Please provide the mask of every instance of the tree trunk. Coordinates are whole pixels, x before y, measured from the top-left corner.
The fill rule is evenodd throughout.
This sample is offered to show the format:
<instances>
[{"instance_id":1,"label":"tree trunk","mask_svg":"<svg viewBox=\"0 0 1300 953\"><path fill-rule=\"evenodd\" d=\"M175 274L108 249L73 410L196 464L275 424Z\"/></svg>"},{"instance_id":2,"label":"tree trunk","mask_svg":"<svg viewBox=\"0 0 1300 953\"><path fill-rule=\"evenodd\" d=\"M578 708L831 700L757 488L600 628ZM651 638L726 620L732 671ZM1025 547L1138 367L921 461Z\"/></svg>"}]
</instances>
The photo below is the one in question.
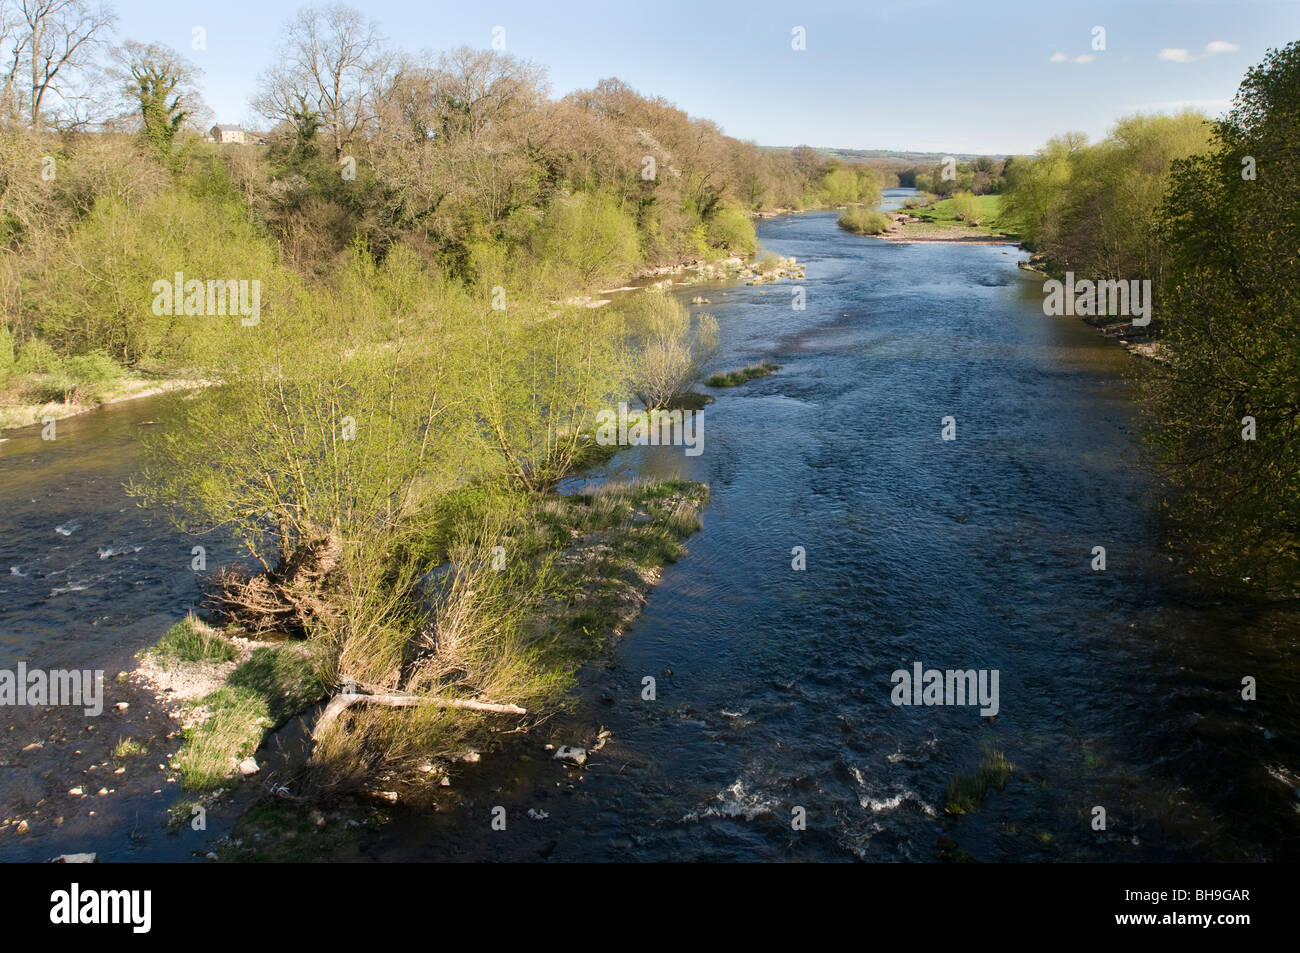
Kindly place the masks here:
<instances>
[{"instance_id":1,"label":"tree trunk","mask_svg":"<svg viewBox=\"0 0 1300 953\"><path fill-rule=\"evenodd\" d=\"M329 701L313 729L313 741L318 741L325 730L348 708L355 704L368 704L386 707L414 707L427 705L442 708L455 708L504 714L527 715L526 709L512 704L496 704L465 699L443 698L389 693L372 695L360 694L337 694Z\"/></svg>"}]
</instances>

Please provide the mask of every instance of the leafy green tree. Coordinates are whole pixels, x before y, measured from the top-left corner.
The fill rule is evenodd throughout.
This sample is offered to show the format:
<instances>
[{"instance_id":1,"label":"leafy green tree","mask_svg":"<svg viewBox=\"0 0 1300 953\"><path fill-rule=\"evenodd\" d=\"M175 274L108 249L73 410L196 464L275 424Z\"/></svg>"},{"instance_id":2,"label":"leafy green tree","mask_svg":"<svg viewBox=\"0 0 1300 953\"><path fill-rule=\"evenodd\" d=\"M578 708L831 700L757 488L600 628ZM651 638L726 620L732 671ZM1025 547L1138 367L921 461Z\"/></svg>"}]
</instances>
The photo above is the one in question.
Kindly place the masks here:
<instances>
[{"instance_id":1,"label":"leafy green tree","mask_svg":"<svg viewBox=\"0 0 1300 953\"><path fill-rule=\"evenodd\" d=\"M1170 256L1161 310L1166 322L1162 361L1142 374L1142 396L1152 415L1148 431L1164 465L1166 509L1201 573L1293 596L1300 580L1300 317L1300 165L1300 41L1273 51L1247 73L1230 111L1215 125L1210 151L1175 162L1161 230Z\"/></svg>"},{"instance_id":2,"label":"leafy green tree","mask_svg":"<svg viewBox=\"0 0 1300 953\"><path fill-rule=\"evenodd\" d=\"M749 216L729 204L721 203L714 211L707 224L707 239L710 244L736 254L748 256L754 254L758 245L755 229Z\"/></svg>"},{"instance_id":3,"label":"leafy green tree","mask_svg":"<svg viewBox=\"0 0 1300 953\"><path fill-rule=\"evenodd\" d=\"M590 442L598 413L622 400L627 390L621 318L603 308L548 308L535 302L507 300L503 311L481 307L462 361L471 371L465 385L471 400L477 445L485 458L496 460L510 485L529 493L547 492L571 472Z\"/></svg>"},{"instance_id":4,"label":"leafy green tree","mask_svg":"<svg viewBox=\"0 0 1300 953\"><path fill-rule=\"evenodd\" d=\"M1036 252L1057 230L1058 209L1064 200L1073 170L1075 154L1086 146L1086 137L1077 132L1051 138L1035 157L1027 158L1021 157L1007 163L1002 216L1003 220L1011 222L1027 247Z\"/></svg>"},{"instance_id":5,"label":"leafy green tree","mask_svg":"<svg viewBox=\"0 0 1300 953\"><path fill-rule=\"evenodd\" d=\"M570 195L556 195L533 241L533 252L538 261L551 269L559 269L577 279L581 287L587 287L599 278L626 274L637 264L640 255L635 221L611 193L595 194L578 192Z\"/></svg>"}]
</instances>

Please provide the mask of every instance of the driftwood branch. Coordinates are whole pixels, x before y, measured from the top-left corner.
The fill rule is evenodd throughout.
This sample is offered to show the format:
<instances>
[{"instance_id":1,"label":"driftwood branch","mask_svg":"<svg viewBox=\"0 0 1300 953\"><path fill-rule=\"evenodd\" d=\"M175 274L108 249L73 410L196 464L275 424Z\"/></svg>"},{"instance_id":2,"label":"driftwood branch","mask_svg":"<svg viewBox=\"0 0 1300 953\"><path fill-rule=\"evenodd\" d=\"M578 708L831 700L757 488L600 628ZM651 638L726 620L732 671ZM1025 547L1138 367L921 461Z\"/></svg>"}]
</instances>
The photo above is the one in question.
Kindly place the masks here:
<instances>
[{"instance_id":1,"label":"driftwood branch","mask_svg":"<svg viewBox=\"0 0 1300 953\"><path fill-rule=\"evenodd\" d=\"M331 724L348 708L355 704L377 705L387 707L405 707L428 706L474 710L503 714L526 715L527 709L511 704L497 704L464 699L446 698L387 693L383 694L337 694L329 701L313 729L313 741L318 740L326 728Z\"/></svg>"}]
</instances>

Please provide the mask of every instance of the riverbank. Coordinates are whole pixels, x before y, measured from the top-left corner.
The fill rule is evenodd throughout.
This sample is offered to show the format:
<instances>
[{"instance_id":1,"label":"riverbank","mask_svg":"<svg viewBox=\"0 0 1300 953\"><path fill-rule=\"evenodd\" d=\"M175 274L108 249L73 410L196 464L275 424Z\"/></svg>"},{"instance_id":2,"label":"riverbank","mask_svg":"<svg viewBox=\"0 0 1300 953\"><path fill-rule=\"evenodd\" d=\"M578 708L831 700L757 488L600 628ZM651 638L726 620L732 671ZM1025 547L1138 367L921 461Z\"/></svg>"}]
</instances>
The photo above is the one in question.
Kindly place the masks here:
<instances>
[{"instance_id":1,"label":"riverbank","mask_svg":"<svg viewBox=\"0 0 1300 953\"><path fill-rule=\"evenodd\" d=\"M89 393L78 389L71 392L69 399L35 402L21 399L25 389L23 380L14 382L0 396L0 434L53 420L60 420L94 411L102 407L183 390L190 390L211 385L212 381L182 378L161 378L125 373L122 377Z\"/></svg>"},{"instance_id":2,"label":"riverbank","mask_svg":"<svg viewBox=\"0 0 1300 953\"><path fill-rule=\"evenodd\" d=\"M1133 326L1132 320L1111 321L1106 317L1093 317L1081 316L1080 320L1099 331L1104 337L1121 345L1133 355L1162 364L1168 363L1170 356L1168 347L1160 341L1158 328ZM1021 270L1042 281L1055 277L1045 258L1040 255L1033 255L1027 260L1023 260L1018 263ZM1064 277L1063 272L1057 272L1055 276L1060 280Z\"/></svg>"},{"instance_id":3,"label":"riverbank","mask_svg":"<svg viewBox=\"0 0 1300 953\"><path fill-rule=\"evenodd\" d=\"M1019 243L1016 235L1000 228L1001 203L999 195L975 196L962 196L963 200L974 207L978 214L974 215L964 206L959 208L955 199L939 199L928 204L894 209L884 211L889 227L877 236L885 240L906 243L950 243L995 245ZM978 219L973 225L965 216Z\"/></svg>"},{"instance_id":4,"label":"riverbank","mask_svg":"<svg viewBox=\"0 0 1300 953\"><path fill-rule=\"evenodd\" d=\"M945 222L929 220L904 212L895 211L886 213L890 223L889 229L877 236L883 240L900 243L938 243L992 245L1019 245L1018 240L1012 236L989 229L960 222Z\"/></svg>"},{"instance_id":5,"label":"riverbank","mask_svg":"<svg viewBox=\"0 0 1300 953\"><path fill-rule=\"evenodd\" d=\"M633 274L628 280L633 283L602 289L593 293L576 295L563 300L563 305L592 308L604 307L612 303L617 295L637 291L667 291L675 287L712 282L741 281L751 285L768 283L784 280L803 280L805 274L804 267L793 258L766 254L750 260L735 256L717 260L691 259L672 264L643 269Z\"/></svg>"},{"instance_id":6,"label":"riverbank","mask_svg":"<svg viewBox=\"0 0 1300 953\"><path fill-rule=\"evenodd\" d=\"M27 394L50 391L53 385L49 374L29 374L13 376L0 391L0 444L5 433L53 420L61 420L127 401L213 385L211 380L148 375L125 370L112 380L81 385L64 383L59 389L63 395L60 399L29 400ZM784 257L767 253L750 259L734 255L714 260L688 259L672 264L643 269L633 273L623 285L571 296L558 304L577 307L598 308L611 304L617 294L640 290L665 291L677 286L726 281L741 281L750 285L805 279L805 268L792 256Z\"/></svg>"}]
</instances>

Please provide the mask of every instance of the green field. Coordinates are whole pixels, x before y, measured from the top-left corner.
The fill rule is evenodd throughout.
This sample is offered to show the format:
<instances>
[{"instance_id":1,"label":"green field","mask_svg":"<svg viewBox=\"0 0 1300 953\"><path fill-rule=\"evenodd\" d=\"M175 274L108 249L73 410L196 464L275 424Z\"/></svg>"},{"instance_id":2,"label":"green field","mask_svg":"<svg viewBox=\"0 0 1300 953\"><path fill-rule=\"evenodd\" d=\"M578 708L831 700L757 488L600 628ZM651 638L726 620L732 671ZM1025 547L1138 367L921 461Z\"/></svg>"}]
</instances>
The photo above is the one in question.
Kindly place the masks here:
<instances>
[{"instance_id":1,"label":"green field","mask_svg":"<svg viewBox=\"0 0 1300 953\"><path fill-rule=\"evenodd\" d=\"M946 227L966 226L967 225L956 216L954 200L950 198L941 200L923 208L899 209L899 211L915 216L930 224ZM1014 233L1007 228L1002 227L999 221L1002 209L1002 200L1000 195L990 194L975 196L981 208L982 214L979 226L968 226L989 234L1008 235L1014 237Z\"/></svg>"}]
</instances>

